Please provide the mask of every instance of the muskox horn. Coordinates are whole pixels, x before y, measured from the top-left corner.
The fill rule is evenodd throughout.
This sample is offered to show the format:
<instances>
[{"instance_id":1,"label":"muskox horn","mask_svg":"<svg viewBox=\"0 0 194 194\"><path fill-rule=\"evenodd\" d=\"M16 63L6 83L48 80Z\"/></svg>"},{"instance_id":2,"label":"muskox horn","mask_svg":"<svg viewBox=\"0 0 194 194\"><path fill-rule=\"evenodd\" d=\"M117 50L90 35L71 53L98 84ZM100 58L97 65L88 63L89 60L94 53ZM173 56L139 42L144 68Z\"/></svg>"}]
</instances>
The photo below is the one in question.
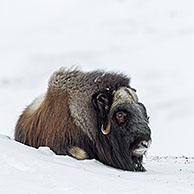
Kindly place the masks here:
<instances>
[{"instance_id":1,"label":"muskox horn","mask_svg":"<svg viewBox=\"0 0 194 194\"><path fill-rule=\"evenodd\" d=\"M103 124L101 127L101 130L104 135L107 135L111 132L110 131L111 126L110 121L105 129Z\"/></svg>"}]
</instances>

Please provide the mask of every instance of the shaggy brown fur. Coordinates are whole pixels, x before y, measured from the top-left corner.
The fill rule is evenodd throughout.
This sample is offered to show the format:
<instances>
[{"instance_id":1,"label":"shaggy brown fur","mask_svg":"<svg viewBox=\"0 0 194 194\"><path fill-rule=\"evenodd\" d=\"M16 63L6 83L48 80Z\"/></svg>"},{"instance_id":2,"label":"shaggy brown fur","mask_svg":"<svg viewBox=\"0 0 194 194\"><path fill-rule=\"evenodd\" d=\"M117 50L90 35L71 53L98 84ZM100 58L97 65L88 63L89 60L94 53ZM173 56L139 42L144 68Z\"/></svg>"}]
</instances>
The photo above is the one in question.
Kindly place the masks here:
<instances>
[{"instance_id":1,"label":"shaggy brown fur","mask_svg":"<svg viewBox=\"0 0 194 194\"><path fill-rule=\"evenodd\" d=\"M47 146L51 148L55 153L60 154L67 154L69 146L77 145L82 146L82 141L81 143L80 137L84 138L85 136L81 129L75 125L73 119L70 114L68 103L68 94L61 91L61 90L56 89L54 90L49 90L44 100L41 104L39 108L33 112L29 106L23 113L18 121L15 132L15 139L20 142L37 148L41 146Z\"/></svg>"}]
</instances>

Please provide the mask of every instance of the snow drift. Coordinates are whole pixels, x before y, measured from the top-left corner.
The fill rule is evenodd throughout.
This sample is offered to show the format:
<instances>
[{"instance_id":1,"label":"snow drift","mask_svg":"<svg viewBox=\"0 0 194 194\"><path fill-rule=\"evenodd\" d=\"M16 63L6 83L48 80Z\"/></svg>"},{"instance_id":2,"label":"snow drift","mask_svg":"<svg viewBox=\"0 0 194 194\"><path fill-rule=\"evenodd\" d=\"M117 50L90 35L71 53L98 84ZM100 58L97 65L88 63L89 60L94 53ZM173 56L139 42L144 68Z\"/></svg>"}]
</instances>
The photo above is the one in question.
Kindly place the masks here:
<instances>
[{"instance_id":1,"label":"snow drift","mask_svg":"<svg viewBox=\"0 0 194 194\"><path fill-rule=\"evenodd\" d=\"M194 190L194 158L180 157L148 157L145 161L147 172L131 172L115 169L104 165L94 160L89 160L79 161L67 156L61 156L55 155L48 147L43 147L36 149L21 144L10 139L6 136L0 135L0 170L1 174L0 179L0 192L4 194L10 194L17 193L24 194L45 193L50 194L54 193L61 194L68 193L76 194L81 193L88 194L95 193L97 194L104 193L108 194L119 193L151 194L162 193L168 194L173 193L180 194L182 193L193 194Z\"/></svg>"}]
</instances>

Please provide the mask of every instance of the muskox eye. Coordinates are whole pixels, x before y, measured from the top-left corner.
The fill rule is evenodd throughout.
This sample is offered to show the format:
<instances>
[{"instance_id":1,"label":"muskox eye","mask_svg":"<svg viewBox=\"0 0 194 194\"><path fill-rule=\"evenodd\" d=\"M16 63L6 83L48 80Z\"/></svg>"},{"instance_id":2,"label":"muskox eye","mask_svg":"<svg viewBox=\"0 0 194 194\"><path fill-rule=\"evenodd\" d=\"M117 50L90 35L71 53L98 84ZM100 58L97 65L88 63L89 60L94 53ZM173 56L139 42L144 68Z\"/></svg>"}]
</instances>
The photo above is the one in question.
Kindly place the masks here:
<instances>
[{"instance_id":1,"label":"muskox eye","mask_svg":"<svg viewBox=\"0 0 194 194\"><path fill-rule=\"evenodd\" d=\"M123 111L119 111L117 112L116 112L115 116L116 120L118 123L119 124L124 124L126 122L127 118L127 113Z\"/></svg>"}]
</instances>

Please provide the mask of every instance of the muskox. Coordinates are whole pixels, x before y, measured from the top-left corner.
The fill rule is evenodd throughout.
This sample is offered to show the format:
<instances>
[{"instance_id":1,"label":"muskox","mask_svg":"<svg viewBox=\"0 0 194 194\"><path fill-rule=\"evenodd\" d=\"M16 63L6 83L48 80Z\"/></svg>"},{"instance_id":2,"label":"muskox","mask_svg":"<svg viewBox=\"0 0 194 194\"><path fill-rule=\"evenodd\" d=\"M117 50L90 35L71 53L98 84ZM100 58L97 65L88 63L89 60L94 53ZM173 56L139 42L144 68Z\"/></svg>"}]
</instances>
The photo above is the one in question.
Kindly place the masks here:
<instances>
[{"instance_id":1,"label":"muskox","mask_svg":"<svg viewBox=\"0 0 194 194\"><path fill-rule=\"evenodd\" d=\"M72 70L60 69L51 76L47 92L43 95L35 99L24 111L17 123L15 131L15 140L27 145L37 148L40 146L49 146L56 154L63 155L69 155L78 159L96 159L107 165L124 170L135 171L144 171L145 169L142 164L143 157L149 147L151 140L151 132L148 125L149 121L145 106L139 102L136 92L130 85L130 79L126 76L122 74L110 73L106 73L102 71L84 72L76 69Z\"/></svg>"}]
</instances>

